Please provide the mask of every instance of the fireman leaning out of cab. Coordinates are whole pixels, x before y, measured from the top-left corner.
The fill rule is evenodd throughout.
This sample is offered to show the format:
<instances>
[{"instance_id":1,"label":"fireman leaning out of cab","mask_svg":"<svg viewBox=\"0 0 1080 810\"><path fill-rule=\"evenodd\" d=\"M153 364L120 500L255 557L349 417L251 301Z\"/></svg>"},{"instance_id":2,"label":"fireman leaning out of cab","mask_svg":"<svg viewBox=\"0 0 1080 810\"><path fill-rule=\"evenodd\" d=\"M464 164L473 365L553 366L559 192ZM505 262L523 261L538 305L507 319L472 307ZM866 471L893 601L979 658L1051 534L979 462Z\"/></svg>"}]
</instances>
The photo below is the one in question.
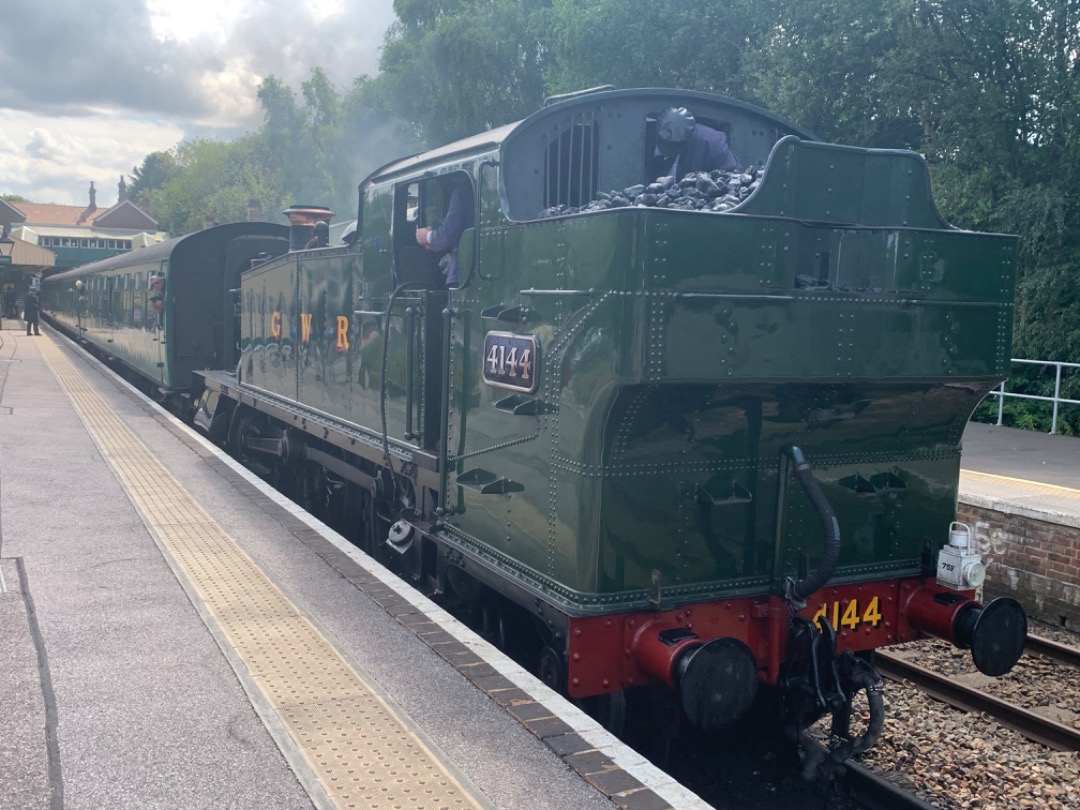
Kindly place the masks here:
<instances>
[{"instance_id":1,"label":"fireman leaning out of cab","mask_svg":"<svg viewBox=\"0 0 1080 810\"><path fill-rule=\"evenodd\" d=\"M677 182L690 172L719 170L740 171L742 167L738 157L730 150L727 133L698 123L692 113L683 107L672 107L663 112L658 121L657 142L653 157L651 177L672 176Z\"/></svg>"}]
</instances>

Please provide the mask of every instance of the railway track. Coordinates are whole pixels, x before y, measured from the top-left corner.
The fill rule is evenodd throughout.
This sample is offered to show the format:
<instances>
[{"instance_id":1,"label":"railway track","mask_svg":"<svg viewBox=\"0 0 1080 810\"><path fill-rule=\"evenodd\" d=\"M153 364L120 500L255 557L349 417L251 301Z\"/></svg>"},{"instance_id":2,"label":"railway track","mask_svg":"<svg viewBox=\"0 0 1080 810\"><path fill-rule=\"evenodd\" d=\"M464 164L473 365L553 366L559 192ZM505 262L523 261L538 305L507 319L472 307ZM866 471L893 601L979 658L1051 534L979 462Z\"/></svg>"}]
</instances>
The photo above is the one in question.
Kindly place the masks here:
<instances>
[{"instance_id":1,"label":"railway track","mask_svg":"<svg viewBox=\"0 0 1080 810\"><path fill-rule=\"evenodd\" d=\"M1025 647L1025 651L1031 654L1040 654L1059 662L1080 669L1080 649L1037 636L1029 635Z\"/></svg>"},{"instance_id":2,"label":"railway track","mask_svg":"<svg viewBox=\"0 0 1080 810\"><path fill-rule=\"evenodd\" d=\"M905 680L939 700L970 712L983 712L994 717L1004 725L1013 729L1029 739L1059 751L1080 751L1080 730L1063 724L1012 703L985 693L976 687L967 685L920 666L910 660L879 649L876 656L876 666L883 676L895 681ZM1080 667L1080 650L1037 637L1029 637L1026 649L1029 653L1045 655L1066 665Z\"/></svg>"},{"instance_id":3,"label":"railway track","mask_svg":"<svg viewBox=\"0 0 1080 810\"><path fill-rule=\"evenodd\" d=\"M845 780L850 793L849 799L864 810L933 810L933 806L927 803L864 766L848 761L845 765L847 772Z\"/></svg>"}]
</instances>

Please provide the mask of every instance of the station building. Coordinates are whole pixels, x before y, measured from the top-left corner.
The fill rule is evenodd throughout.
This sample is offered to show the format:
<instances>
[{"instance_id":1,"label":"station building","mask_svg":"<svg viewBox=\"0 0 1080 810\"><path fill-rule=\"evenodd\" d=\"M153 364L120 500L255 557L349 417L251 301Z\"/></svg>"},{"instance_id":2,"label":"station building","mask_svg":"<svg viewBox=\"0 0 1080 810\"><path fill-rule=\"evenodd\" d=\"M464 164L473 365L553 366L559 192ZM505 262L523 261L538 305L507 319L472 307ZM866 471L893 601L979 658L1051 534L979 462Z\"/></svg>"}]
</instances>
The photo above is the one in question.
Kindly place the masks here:
<instances>
[{"instance_id":1,"label":"station building","mask_svg":"<svg viewBox=\"0 0 1080 810\"><path fill-rule=\"evenodd\" d=\"M54 266L57 270L69 268L160 242L165 238L156 221L126 198L126 185L121 177L118 202L110 208L99 208L96 203L96 191L91 181L88 206L29 203L0 200L0 226L14 239L52 252L55 257Z\"/></svg>"}]
</instances>

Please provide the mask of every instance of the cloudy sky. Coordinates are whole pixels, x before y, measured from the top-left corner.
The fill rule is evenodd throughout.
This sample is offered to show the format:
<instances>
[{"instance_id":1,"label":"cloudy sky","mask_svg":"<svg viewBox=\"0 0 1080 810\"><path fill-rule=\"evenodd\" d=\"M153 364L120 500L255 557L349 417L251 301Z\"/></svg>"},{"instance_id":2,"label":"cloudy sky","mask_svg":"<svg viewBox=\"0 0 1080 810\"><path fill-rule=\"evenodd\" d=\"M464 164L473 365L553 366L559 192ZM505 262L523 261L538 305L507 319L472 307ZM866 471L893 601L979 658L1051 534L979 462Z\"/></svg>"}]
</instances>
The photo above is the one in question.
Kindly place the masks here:
<instances>
[{"instance_id":1,"label":"cloudy sky","mask_svg":"<svg viewBox=\"0 0 1080 810\"><path fill-rule=\"evenodd\" d=\"M168 149L186 137L233 137L258 129L262 119L255 94L261 78L274 74L296 89L314 66L319 66L343 89L359 74L375 74L383 34L393 20L392 0L36 0L4 3L0 21L0 193L21 195L32 201L79 205L87 203L90 180L96 183L98 207L115 205L120 175L128 176L150 151Z\"/></svg>"}]
</instances>

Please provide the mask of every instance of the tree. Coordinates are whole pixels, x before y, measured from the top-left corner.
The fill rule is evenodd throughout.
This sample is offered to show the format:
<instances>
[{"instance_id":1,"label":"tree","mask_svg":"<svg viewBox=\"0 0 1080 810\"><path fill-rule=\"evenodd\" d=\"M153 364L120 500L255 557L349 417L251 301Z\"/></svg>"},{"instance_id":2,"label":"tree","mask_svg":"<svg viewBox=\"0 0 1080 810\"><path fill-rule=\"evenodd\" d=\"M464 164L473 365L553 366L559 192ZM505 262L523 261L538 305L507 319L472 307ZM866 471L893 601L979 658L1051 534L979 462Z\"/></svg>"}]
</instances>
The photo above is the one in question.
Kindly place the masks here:
<instances>
[{"instance_id":1,"label":"tree","mask_svg":"<svg viewBox=\"0 0 1080 810\"><path fill-rule=\"evenodd\" d=\"M147 155L140 166L134 167L130 178L131 182L128 189L128 196L135 204L148 213L152 213L152 199L153 193L176 175L179 169L173 154L167 151L156 151Z\"/></svg>"},{"instance_id":2,"label":"tree","mask_svg":"<svg viewBox=\"0 0 1080 810\"><path fill-rule=\"evenodd\" d=\"M397 0L394 7L399 19L388 32L380 62L381 74L377 79L382 106L409 121L420 141L430 146L442 144L522 118L540 107L544 94L543 69L546 49L537 32L540 11L547 5L541 0L439 0L430 3L419 0Z\"/></svg>"},{"instance_id":3,"label":"tree","mask_svg":"<svg viewBox=\"0 0 1080 810\"><path fill-rule=\"evenodd\" d=\"M304 165L304 158L300 135L302 127L302 115L297 106L295 94L276 77L268 76L259 85L257 97L264 111L264 124L261 134L266 146L271 165L276 166L281 175L285 188L298 194L301 190Z\"/></svg>"},{"instance_id":4,"label":"tree","mask_svg":"<svg viewBox=\"0 0 1080 810\"><path fill-rule=\"evenodd\" d=\"M761 0L752 4L758 17L768 23L754 32L743 63L747 93L764 106L795 121L828 141L875 147L919 149L921 133L911 99L895 91L896 74L889 67L899 48L895 0L863 0L857 4L829 1L807 3L796 0Z\"/></svg>"},{"instance_id":5,"label":"tree","mask_svg":"<svg viewBox=\"0 0 1080 810\"><path fill-rule=\"evenodd\" d=\"M280 172L272 167L265 141L257 134L233 141L197 140L181 142L172 152L177 168L176 174L152 194L155 213L160 225L174 236L200 229L207 218L220 224L246 220L248 199L259 199L264 211L282 210L286 207L286 195Z\"/></svg>"},{"instance_id":6,"label":"tree","mask_svg":"<svg viewBox=\"0 0 1080 810\"><path fill-rule=\"evenodd\" d=\"M402 121L388 113L373 81L363 75L342 95L321 69L315 68L301 87L302 104L298 103L295 93L273 77L269 77L260 85L259 98L264 110L265 124L259 136L264 142L270 164L279 171L286 194L292 202L328 206L341 218L350 219L356 214L358 184L367 173L387 161L417 148L414 135L407 130Z\"/></svg>"},{"instance_id":7,"label":"tree","mask_svg":"<svg viewBox=\"0 0 1080 810\"><path fill-rule=\"evenodd\" d=\"M569 92L607 83L620 87L675 87L707 91L746 99L741 63L760 24L752 0L670 0L661 4L650 0L554 0L543 18L550 53L546 65L546 81L551 92Z\"/></svg>"}]
</instances>

